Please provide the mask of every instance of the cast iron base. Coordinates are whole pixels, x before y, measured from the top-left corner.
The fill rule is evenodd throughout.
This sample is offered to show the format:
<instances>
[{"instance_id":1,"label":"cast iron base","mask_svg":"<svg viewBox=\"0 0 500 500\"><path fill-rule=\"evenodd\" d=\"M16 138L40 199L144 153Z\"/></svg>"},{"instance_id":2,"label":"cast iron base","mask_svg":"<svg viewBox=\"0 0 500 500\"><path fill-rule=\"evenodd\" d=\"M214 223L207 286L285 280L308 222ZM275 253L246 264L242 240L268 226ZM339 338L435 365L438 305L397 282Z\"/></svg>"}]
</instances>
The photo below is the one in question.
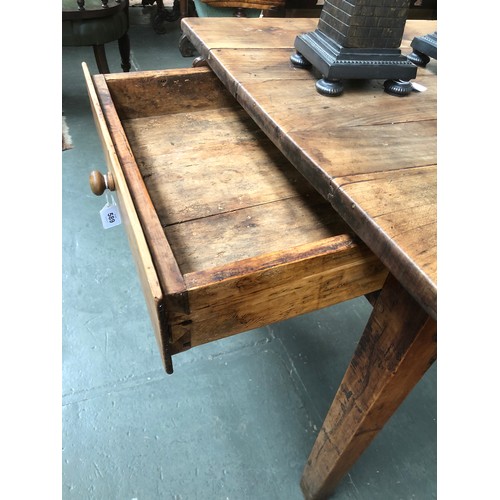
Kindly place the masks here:
<instances>
[{"instance_id":1,"label":"cast iron base","mask_svg":"<svg viewBox=\"0 0 500 500\"><path fill-rule=\"evenodd\" d=\"M432 58L437 60L437 32L436 32L418 37L415 37L411 43L411 47L413 47L413 52L409 55L407 57L412 63L420 67L425 67Z\"/></svg>"},{"instance_id":2,"label":"cast iron base","mask_svg":"<svg viewBox=\"0 0 500 500\"><path fill-rule=\"evenodd\" d=\"M312 66L322 74L323 78L317 82L316 87L319 93L330 96L338 96L343 92L339 87L339 80L346 79L388 79L396 81L401 80L407 82L416 77L417 67L407 60L406 56L402 55L400 49L382 49L348 48L343 47L319 30L313 32L302 34L296 37L295 46L297 53L291 56L291 61L294 66L301 68L308 68ZM401 95L399 92L392 95Z\"/></svg>"}]
</instances>

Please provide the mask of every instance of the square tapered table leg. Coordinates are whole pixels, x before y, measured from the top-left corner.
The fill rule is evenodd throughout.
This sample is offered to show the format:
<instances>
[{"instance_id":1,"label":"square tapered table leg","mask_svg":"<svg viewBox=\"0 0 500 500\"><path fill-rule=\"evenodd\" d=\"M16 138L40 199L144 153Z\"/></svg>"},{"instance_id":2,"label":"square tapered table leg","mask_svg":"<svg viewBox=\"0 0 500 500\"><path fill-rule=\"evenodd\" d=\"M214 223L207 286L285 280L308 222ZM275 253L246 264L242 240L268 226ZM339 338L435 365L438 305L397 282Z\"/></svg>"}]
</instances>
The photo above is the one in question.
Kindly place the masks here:
<instances>
[{"instance_id":1,"label":"square tapered table leg","mask_svg":"<svg viewBox=\"0 0 500 500\"><path fill-rule=\"evenodd\" d=\"M322 499L328 496L420 379L436 359L437 345L436 322L427 315L395 278L389 276L375 304L373 311L342 381L312 450L304 471L301 484L306 499Z\"/></svg>"}]
</instances>

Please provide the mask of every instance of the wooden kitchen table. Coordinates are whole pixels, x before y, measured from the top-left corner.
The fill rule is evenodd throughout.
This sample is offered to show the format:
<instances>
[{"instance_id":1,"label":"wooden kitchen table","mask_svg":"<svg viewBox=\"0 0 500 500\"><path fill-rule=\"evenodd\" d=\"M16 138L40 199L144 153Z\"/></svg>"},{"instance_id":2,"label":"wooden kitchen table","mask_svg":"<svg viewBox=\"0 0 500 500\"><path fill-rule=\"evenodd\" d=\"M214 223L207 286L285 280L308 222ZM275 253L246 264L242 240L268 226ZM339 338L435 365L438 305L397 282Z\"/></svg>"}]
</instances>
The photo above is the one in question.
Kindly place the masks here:
<instances>
[{"instance_id":1,"label":"wooden kitchen table","mask_svg":"<svg viewBox=\"0 0 500 500\"><path fill-rule=\"evenodd\" d=\"M315 90L316 76L309 70L295 68L290 63L295 37L302 32L315 31L317 19L270 18L252 19L184 18L181 24L184 33L237 101L291 163L328 202L390 271L381 292L371 297L374 309L319 434L304 470L301 486L306 498L324 498L330 493L391 416L436 358L437 284L436 256L437 202L437 158L436 135L437 63L434 59L424 68L419 68L416 80L427 89L402 98L383 93L383 80L345 82L344 93L338 97L324 97ZM402 44L402 53L410 54L413 37L435 32L435 21L408 21Z\"/></svg>"}]
</instances>

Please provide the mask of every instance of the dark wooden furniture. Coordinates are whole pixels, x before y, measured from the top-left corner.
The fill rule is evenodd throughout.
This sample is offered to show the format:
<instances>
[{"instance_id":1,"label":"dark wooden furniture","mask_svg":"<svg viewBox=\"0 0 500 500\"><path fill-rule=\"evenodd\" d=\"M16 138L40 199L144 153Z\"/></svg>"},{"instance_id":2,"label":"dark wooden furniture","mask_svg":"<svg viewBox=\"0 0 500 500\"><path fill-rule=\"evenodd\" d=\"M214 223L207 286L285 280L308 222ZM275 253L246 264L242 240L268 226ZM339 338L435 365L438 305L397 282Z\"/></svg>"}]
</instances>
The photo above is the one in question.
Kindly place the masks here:
<instances>
[{"instance_id":1,"label":"dark wooden furniture","mask_svg":"<svg viewBox=\"0 0 500 500\"><path fill-rule=\"evenodd\" d=\"M174 0L171 8L165 7L163 0L142 0L142 6L145 7L156 4L156 12L152 21L152 26L155 32L159 34L164 34L167 30L166 26L168 22L176 22L179 18L188 16L189 0Z\"/></svg>"},{"instance_id":2,"label":"dark wooden furniture","mask_svg":"<svg viewBox=\"0 0 500 500\"><path fill-rule=\"evenodd\" d=\"M189 4L192 4L192 0L174 0L172 5L172 9L168 9L166 8L163 0L142 0L143 7L156 4L157 8L157 13L160 17L159 22L162 17L166 20L170 22L175 21L188 15L189 8Z\"/></svg>"},{"instance_id":3,"label":"dark wooden furniture","mask_svg":"<svg viewBox=\"0 0 500 500\"><path fill-rule=\"evenodd\" d=\"M436 262L436 60L418 70L417 80L428 89L399 100L380 91L383 82L374 80L350 85L350 92L333 100L314 91L314 75L292 67L289 60L296 34L314 29L317 19L279 19L190 18L181 20L182 29L210 67L94 76L85 71L90 100L108 163L107 184L100 173L92 174L92 188L98 195L107 186L116 190L165 368L172 372L171 356L191 347L364 294L375 306L305 467L302 486L306 498L326 498L436 358L437 307ZM408 54L413 37L435 30L435 22L408 21L401 49Z\"/></svg>"},{"instance_id":4,"label":"dark wooden furniture","mask_svg":"<svg viewBox=\"0 0 500 500\"><path fill-rule=\"evenodd\" d=\"M98 69L100 73L109 73L109 68L106 56L105 47L106 43L117 41L121 58L121 68L127 73L130 69L130 42L128 33L129 25L128 11L129 7L129 0L62 0L62 46L92 46Z\"/></svg>"}]
</instances>

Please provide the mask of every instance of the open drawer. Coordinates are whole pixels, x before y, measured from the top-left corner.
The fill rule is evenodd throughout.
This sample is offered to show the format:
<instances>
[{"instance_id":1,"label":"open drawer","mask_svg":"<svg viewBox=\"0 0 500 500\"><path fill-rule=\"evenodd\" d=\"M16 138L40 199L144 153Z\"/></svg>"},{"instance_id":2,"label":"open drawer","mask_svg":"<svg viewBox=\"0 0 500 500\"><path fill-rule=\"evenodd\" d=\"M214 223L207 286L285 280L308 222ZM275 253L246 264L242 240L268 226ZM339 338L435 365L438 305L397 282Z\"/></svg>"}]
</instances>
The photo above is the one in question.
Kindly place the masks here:
<instances>
[{"instance_id":1,"label":"open drawer","mask_svg":"<svg viewBox=\"0 0 500 500\"><path fill-rule=\"evenodd\" d=\"M378 290L382 287L388 272L369 249L356 238L327 202L313 189L249 117L209 68L198 68L90 76L85 63L84 70L91 104L108 164L107 185L101 174L92 173L93 192L102 193L105 187L115 190L166 371L172 373L172 355L207 342L276 322Z\"/></svg>"}]
</instances>

